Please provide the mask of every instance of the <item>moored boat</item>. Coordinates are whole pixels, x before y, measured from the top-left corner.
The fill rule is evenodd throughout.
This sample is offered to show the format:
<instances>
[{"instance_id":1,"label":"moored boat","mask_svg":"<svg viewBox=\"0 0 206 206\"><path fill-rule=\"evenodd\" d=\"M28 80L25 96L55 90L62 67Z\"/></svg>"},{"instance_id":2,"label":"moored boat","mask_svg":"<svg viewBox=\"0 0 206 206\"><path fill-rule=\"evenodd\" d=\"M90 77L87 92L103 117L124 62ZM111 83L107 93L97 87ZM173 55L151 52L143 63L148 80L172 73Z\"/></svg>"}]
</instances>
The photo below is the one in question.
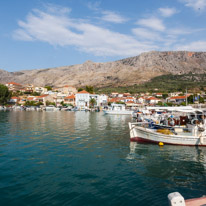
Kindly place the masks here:
<instances>
[{"instance_id":1,"label":"moored boat","mask_svg":"<svg viewBox=\"0 0 206 206\"><path fill-rule=\"evenodd\" d=\"M190 129L185 126L177 126L171 127L169 126L157 125L149 123L142 122L134 123L130 122L129 124L130 134L130 140L133 141L149 143L159 143L175 145L179 145L198 146L206 146L206 131L204 126L202 124L202 127L195 125L191 128Z\"/></svg>"},{"instance_id":2,"label":"moored boat","mask_svg":"<svg viewBox=\"0 0 206 206\"><path fill-rule=\"evenodd\" d=\"M125 105L123 104L112 104L111 107L110 107L107 109L102 111L106 114L115 114L128 115L132 115L133 111L129 110L126 110Z\"/></svg>"},{"instance_id":3,"label":"moored boat","mask_svg":"<svg viewBox=\"0 0 206 206\"><path fill-rule=\"evenodd\" d=\"M46 106L45 109L47 111L59 111L61 109L57 107L56 107L53 105L48 105L50 106Z\"/></svg>"}]
</instances>

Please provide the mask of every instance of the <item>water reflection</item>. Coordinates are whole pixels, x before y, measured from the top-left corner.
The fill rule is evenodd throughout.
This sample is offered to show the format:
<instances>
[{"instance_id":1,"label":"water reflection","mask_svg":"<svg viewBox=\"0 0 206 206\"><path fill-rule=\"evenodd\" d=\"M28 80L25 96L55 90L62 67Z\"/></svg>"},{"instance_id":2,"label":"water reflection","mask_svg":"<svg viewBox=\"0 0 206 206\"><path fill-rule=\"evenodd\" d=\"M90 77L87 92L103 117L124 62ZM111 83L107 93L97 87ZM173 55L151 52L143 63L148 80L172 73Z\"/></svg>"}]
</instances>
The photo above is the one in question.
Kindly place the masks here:
<instances>
[{"instance_id":1,"label":"water reflection","mask_svg":"<svg viewBox=\"0 0 206 206\"><path fill-rule=\"evenodd\" d=\"M167 145L163 147L159 147L158 145L144 144L140 144L136 142L130 142L130 152L128 155L129 158L127 159L135 159L137 156L142 155L144 156L148 154L148 153L142 152L143 148L145 150L151 150L147 148L150 147L152 148L152 151L154 147L158 148L159 151L158 152L165 161L171 160L188 161L192 161L201 163L205 168L206 164L206 148L204 147L199 147L179 146L171 146Z\"/></svg>"},{"instance_id":2,"label":"water reflection","mask_svg":"<svg viewBox=\"0 0 206 206\"><path fill-rule=\"evenodd\" d=\"M165 146L162 148L157 145L141 144L136 143L138 142L130 142L130 151L126 158L131 164L136 166L135 172L139 175L150 178L154 178L156 180L160 180L155 185L162 188L167 188L170 193L172 188L178 188L176 190L185 194L190 190L190 197L195 197L196 192L198 186L203 188L199 189L199 193L200 192L197 196L205 195L205 186L202 187L202 182L206 180L206 148L202 147L195 147L173 146ZM153 180L153 185L155 182Z\"/></svg>"},{"instance_id":3,"label":"water reflection","mask_svg":"<svg viewBox=\"0 0 206 206\"><path fill-rule=\"evenodd\" d=\"M107 204L114 205L166 205L167 201L166 197L169 192L178 191L188 198L204 195L206 189L205 183L206 179L205 160L206 148L165 146L161 149L158 145L140 144L129 141L129 132L128 123L131 119L130 116L110 115L104 115L103 113L69 112L31 112L19 111L17 112L8 112L0 113L0 197L2 201L2 205L19 205L47 205L51 203L54 205L103 205ZM162 202L165 196L165 201Z\"/></svg>"}]
</instances>

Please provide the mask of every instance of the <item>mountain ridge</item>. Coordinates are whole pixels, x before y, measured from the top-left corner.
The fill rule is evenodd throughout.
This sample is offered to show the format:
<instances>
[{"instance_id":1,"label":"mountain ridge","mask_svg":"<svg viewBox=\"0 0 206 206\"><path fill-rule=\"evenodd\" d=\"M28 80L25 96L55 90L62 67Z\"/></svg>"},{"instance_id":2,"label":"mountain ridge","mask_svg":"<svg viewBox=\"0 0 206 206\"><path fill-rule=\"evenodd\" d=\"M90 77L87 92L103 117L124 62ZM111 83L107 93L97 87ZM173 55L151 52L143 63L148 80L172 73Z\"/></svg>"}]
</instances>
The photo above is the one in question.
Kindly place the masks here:
<instances>
[{"instance_id":1,"label":"mountain ridge","mask_svg":"<svg viewBox=\"0 0 206 206\"><path fill-rule=\"evenodd\" d=\"M101 88L102 87L107 87L130 86L147 82L153 78L159 76L169 74L180 75L190 73L190 72L199 74L206 73L206 52L175 51L165 51L163 52L155 51L143 53L137 56L126 58L112 62L98 63L88 60L82 64L73 65L42 69L26 70L22 70L15 72L9 72L0 69L0 83L6 83L10 81L14 81L23 84L33 84L39 86L51 85L56 87L65 85L67 84L78 87L82 87L86 85L89 85Z\"/></svg>"}]
</instances>

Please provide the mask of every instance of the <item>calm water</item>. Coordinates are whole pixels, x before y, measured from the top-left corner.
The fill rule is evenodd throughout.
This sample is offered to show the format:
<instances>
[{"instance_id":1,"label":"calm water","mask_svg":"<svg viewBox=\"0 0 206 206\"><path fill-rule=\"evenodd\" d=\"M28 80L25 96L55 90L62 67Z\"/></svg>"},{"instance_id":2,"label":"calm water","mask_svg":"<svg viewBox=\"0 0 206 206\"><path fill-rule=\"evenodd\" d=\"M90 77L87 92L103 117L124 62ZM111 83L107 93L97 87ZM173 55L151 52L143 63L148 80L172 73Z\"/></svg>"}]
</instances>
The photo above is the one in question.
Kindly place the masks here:
<instances>
[{"instance_id":1,"label":"calm water","mask_svg":"<svg viewBox=\"0 0 206 206\"><path fill-rule=\"evenodd\" d=\"M202 148L174 146L165 146L162 148L156 145L130 143L129 136L128 121L131 121L130 117L122 116L103 115L103 113L68 112L20 112L0 112L0 205L22 205L36 205L40 206L45 205L123 205L135 206L140 205L146 206L153 205L167 205L167 195L171 192L178 191L186 198L198 197L206 194L206 148Z\"/></svg>"}]
</instances>

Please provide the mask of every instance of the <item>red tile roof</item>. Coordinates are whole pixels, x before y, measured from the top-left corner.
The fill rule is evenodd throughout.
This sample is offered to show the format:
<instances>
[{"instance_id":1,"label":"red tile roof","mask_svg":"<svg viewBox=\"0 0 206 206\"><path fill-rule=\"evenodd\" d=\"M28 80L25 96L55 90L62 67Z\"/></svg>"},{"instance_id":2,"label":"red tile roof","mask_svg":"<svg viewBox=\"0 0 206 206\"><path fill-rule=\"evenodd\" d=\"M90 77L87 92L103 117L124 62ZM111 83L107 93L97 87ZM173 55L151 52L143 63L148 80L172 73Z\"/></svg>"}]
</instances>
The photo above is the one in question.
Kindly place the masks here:
<instances>
[{"instance_id":1,"label":"red tile roof","mask_svg":"<svg viewBox=\"0 0 206 206\"><path fill-rule=\"evenodd\" d=\"M173 96L175 97L171 97L168 99L186 99L186 96ZM188 96L188 95L187 94L187 96Z\"/></svg>"},{"instance_id":2,"label":"red tile roof","mask_svg":"<svg viewBox=\"0 0 206 206\"><path fill-rule=\"evenodd\" d=\"M90 94L86 91L84 90L77 93L78 94L85 93L86 94Z\"/></svg>"},{"instance_id":3,"label":"red tile roof","mask_svg":"<svg viewBox=\"0 0 206 206\"><path fill-rule=\"evenodd\" d=\"M75 95L71 95L64 98L65 99L75 99Z\"/></svg>"},{"instance_id":4,"label":"red tile roof","mask_svg":"<svg viewBox=\"0 0 206 206\"><path fill-rule=\"evenodd\" d=\"M6 84L11 84L21 86L21 84L14 82L10 82Z\"/></svg>"},{"instance_id":5,"label":"red tile roof","mask_svg":"<svg viewBox=\"0 0 206 206\"><path fill-rule=\"evenodd\" d=\"M120 98L116 97L118 98L109 98L109 102L121 102L119 101L124 100L124 98Z\"/></svg>"},{"instance_id":6,"label":"red tile roof","mask_svg":"<svg viewBox=\"0 0 206 206\"><path fill-rule=\"evenodd\" d=\"M11 97L11 99L21 99L18 97Z\"/></svg>"}]
</instances>

